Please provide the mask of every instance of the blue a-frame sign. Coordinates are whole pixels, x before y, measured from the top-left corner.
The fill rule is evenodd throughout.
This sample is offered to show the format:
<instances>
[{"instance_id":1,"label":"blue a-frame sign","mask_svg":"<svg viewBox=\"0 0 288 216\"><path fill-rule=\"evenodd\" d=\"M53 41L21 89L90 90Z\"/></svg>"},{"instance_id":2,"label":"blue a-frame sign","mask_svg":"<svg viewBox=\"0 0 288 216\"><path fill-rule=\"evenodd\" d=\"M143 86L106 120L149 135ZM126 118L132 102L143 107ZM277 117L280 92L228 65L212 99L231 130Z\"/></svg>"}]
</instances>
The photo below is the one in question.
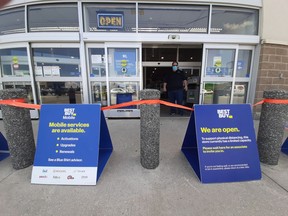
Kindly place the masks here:
<instances>
[{"instance_id":1,"label":"blue a-frame sign","mask_svg":"<svg viewBox=\"0 0 288 216\"><path fill-rule=\"evenodd\" d=\"M113 150L112 143L105 119L100 104L63 104L61 105L42 105L41 107L39 128L37 145L32 174L31 183L40 184L86 185L95 185L101 174Z\"/></svg>"},{"instance_id":2,"label":"blue a-frame sign","mask_svg":"<svg viewBox=\"0 0 288 216\"><path fill-rule=\"evenodd\" d=\"M4 160L5 158L9 157L10 153L9 155L9 150L7 141L1 132L0 133L0 161Z\"/></svg>"},{"instance_id":3,"label":"blue a-frame sign","mask_svg":"<svg viewBox=\"0 0 288 216\"><path fill-rule=\"evenodd\" d=\"M230 104L224 105L195 105L192 113L190 119L182 147L182 151L202 183L209 183L232 182L253 180L257 180L261 179L261 172L258 151L256 143L255 132L252 117L251 106L247 104L236 105Z\"/></svg>"},{"instance_id":4,"label":"blue a-frame sign","mask_svg":"<svg viewBox=\"0 0 288 216\"><path fill-rule=\"evenodd\" d=\"M282 152L288 155L288 137L287 137L282 146L281 149Z\"/></svg>"}]
</instances>

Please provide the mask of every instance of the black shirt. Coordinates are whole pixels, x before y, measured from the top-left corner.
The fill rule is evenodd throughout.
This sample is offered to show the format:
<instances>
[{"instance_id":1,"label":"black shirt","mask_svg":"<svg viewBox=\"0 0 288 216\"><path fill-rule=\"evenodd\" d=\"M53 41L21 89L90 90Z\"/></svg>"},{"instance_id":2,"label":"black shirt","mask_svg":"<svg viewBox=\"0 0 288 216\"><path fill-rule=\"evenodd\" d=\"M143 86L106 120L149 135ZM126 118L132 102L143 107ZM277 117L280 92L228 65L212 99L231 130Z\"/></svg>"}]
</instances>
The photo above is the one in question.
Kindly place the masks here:
<instances>
[{"instance_id":1,"label":"black shirt","mask_svg":"<svg viewBox=\"0 0 288 216\"><path fill-rule=\"evenodd\" d=\"M171 71L167 72L164 76L164 83L167 83L167 91L172 90L176 90L183 89L183 81L186 80L187 80L182 71L178 69L176 70L178 71Z\"/></svg>"}]
</instances>

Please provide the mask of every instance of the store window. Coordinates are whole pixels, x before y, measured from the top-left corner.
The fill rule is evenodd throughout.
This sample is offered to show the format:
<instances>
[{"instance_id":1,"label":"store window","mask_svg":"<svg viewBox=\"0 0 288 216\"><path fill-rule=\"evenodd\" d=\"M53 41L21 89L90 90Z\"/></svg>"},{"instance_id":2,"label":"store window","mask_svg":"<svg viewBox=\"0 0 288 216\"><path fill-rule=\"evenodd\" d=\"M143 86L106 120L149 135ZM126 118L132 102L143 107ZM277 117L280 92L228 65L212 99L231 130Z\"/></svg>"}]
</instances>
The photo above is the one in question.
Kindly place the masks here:
<instances>
[{"instance_id":1,"label":"store window","mask_svg":"<svg viewBox=\"0 0 288 216\"><path fill-rule=\"evenodd\" d=\"M38 93L40 97L41 104L81 104L82 102L82 87L81 82L68 81L66 82L58 82L54 81L56 82L38 82Z\"/></svg>"},{"instance_id":2,"label":"store window","mask_svg":"<svg viewBox=\"0 0 288 216\"><path fill-rule=\"evenodd\" d=\"M136 32L136 4L110 4L84 4L85 18L85 31L90 32Z\"/></svg>"},{"instance_id":3,"label":"store window","mask_svg":"<svg viewBox=\"0 0 288 216\"><path fill-rule=\"evenodd\" d=\"M44 5L37 5L28 7L28 24L30 32L75 32L79 31L79 26L78 15L77 4L48 4Z\"/></svg>"},{"instance_id":4,"label":"store window","mask_svg":"<svg viewBox=\"0 0 288 216\"><path fill-rule=\"evenodd\" d=\"M89 48L88 51L89 56L90 60L89 62L90 66L90 77L105 77L106 75L106 70L105 63L106 61L105 52L104 48Z\"/></svg>"},{"instance_id":5,"label":"store window","mask_svg":"<svg viewBox=\"0 0 288 216\"><path fill-rule=\"evenodd\" d=\"M103 106L107 106L107 89L106 82L93 82L95 81L91 82L92 101L92 103L99 103Z\"/></svg>"},{"instance_id":6,"label":"store window","mask_svg":"<svg viewBox=\"0 0 288 216\"><path fill-rule=\"evenodd\" d=\"M132 48L109 48L108 51L108 59L109 77L139 77L138 62L137 63L138 55L138 49Z\"/></svg>"},{"instance_id":7,"label":"store window","mask_svg":"<svg viewBox=\"0 0 288 216\"><path fill-rule=\"evenodd\" d=\"M25 33L25 11L24 7L20 7L22 8L18 8L0 11L0 35L12 34L17 33Z\"/></svg>"},{"instance_id":8,"label":"store window","mask_svg":"<svg viewBox=\"0 0 288 216\"><path fill-rule=\"evenodd\" d=\"M206 70L205 72L205 76L225 77L232 77L233 75L234 63L235 53L236 49L208 49L207 64Z\"/></svg>"},{"instance_id":9,"label":"store window","mask_svg":"<svg viewBox=\"0 0 288 216\"><path fill-rule=\"evenodd\" d=\"M177 48L143 48L142 51L142 55L143 61L154 61L158 62L175 61L177 58Z\"/></svg>"},{"instance_id":10,"label":"store window","mask_svg":"<svg viewBox=\"0 0 288 216\"><path fill-rule=\"evenodd\" d=\"M213 34L228 34L251 35L257 35L258 33L258 27L259 19L258 10L252 9L227 7L223 7L213 6L212 12L211 27L211 31L209 31Z\"/></svg>"},{"instance_id":11,"label":"store window","mask_svg":"<svg viewBox=\"0 0 288 216\"><path fill-rule=\"evenodd\" d=\"M205 66L205 73L203 77L202 93L202 102L205 104L242 104L247 102L247 99L251 78L250 74L252 61L253 51L253 47L243 46L236 47L231 46L224 48L217 46L206 49L206 57L205 64L208 66ZM236 51L238 53L236 56Z\"/></svg>"},{"instance_id":12,"label":"store window","mask_svg":"<svg viewBox=\"0 0 288 216\"><path fill-rule=\"evenodd\" d=\"M139 11L138 15L139 25L139 32L168 32L191 33L207 33L208 20L209 16L209 6L176 5L166 5L144 4L139 4Z\"/></svg>"},{"instance_id":13,"label":"store window","mask_svg":"<svg viewBox=\"0 0 288 216\"><path fill-rule=\"evenodd\" d=\"M27 52L26 48L11 48L9 49L0 49L0 66L1 76L4 77L20 77L29 76L30 75L29 70Z\"/></svg>"},{"instance_id":14,"label":"store window","mask_svg":"<svg viewBox=\"0 0 288 216\"><path fill-rule=\"evenodd\" d=\"M34 64L34 72L36 77L74 77L81 77L80 66L80 57L78 48L34 48L32 49Z\"/></svg>"},{"instance_id":15,"label":"store window","mask_svg":"<svg viewBox=\"0 0 288 216\"><path fill-rule=\"evenodd\" d=\"M203 104L229 104L230 102L231 94L232 82L204 82L202 93L203 95Z\"/></svg>"},{"instance_id":16,"label":"store window","mask_svg":"<svg viewBox=\"0 0 288 216\"><path fill-rule=\"evenodd\" d=\"M233 90L233 102L231 103L236 104L241 104L246 103L247 94L248 90L248 82L235 82L235 84Z\"/></svg>"},{"instance_id":17,"label":"store window","mask_svg":"<svg viewBox=\"0 0 288 216\"><path fill-rule=\"evenodd\" d=\"M238 55L236 75L236 77L250 77L251 60L252 58L252 50L239 50Z\"/></svg>"},{"instance_id":18,"label":"store window","mask_svg":"<svg viewBox=\"0 0 288 216\"><path fill-rule=\"evenodd\" d=\"M3 89L21 89L25 90L26 96L25 101L28 103L34 103L34 99L32 91L31 83L29 82L23 82L19 81L21 82L4 82L2 83L3 87Z\"/></svg>"},{"instance_id":19,"label":"store window","mask_svg":"<svg viewBox=\"0 0 288 216\"><path fill-rule=\"evenodd\" d=\"M137 82L110 82L110 104L113 105L117 104L131 101L136 100L138 100L139 88L139 83ZM129 106L131 107L125 107L128 108L136 108L133 106Z\"/></svg>"},{"instance_id":20,"label":"store window","mask_svg":"<svg viewBox=\"0 0 288 216\"><path fill-rule=\"evenodd\" d=\"M202 60L202 48L179 48L179 61L182 62L201 62Z\"/></svg>"}]
</instances>

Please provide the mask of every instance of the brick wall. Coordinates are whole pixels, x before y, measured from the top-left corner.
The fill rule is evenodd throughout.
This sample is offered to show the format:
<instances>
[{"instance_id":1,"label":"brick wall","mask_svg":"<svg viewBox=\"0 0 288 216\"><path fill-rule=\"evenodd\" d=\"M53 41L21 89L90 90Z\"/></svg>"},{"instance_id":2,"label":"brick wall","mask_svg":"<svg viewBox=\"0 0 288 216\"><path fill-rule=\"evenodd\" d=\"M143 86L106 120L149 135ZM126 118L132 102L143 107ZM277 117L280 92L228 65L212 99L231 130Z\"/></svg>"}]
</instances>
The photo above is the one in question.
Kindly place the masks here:
<instances>
[{"instance_id":1,"label":"brick wall","mask_svg":"<svg viewBox=\"0 0 288 216\"><path fill-rule=\"evenodd\" d=\"M283 45L269 44L263 44L261 48L259 67L257 82L255 97L255 102L261 101L263 98L263 91L268 90L278 89L282 89L288 91L288 46ZM254 109L256 116L261 112L261 106L258 106Z\"/></svg>"}]
</instances>

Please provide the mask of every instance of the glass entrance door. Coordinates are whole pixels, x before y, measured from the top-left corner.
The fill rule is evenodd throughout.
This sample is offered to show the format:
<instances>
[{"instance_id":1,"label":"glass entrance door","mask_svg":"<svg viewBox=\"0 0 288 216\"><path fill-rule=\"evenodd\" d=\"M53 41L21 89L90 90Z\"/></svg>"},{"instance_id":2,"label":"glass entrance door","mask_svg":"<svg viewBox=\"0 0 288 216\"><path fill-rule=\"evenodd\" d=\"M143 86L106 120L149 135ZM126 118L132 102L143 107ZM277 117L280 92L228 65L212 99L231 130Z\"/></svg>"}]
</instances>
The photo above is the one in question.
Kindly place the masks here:
<instances>
[{"instance_id":1,"label":"glass entrance door","mask_svg":"<svg viewBox=\"0 0 288 216\"><path fill-rule=\"evenodd\" d=\"M28 43L21 43L11 46L1 45L0 50L0 89L21 89L25 90L27 96L24 100L28 103L37 104L35 89L33 84L34 80L32 73L32 69L30 59L30 54L28 50ZM31 118L39 118L38 111L31 109L30 112ZM0 118L2 118L2 113L0 109Z\"/></svg>"},{"instance_id":2,"label":"glass entrance door","mask_svg":"<svg viewBox=\"0 0 288 216\"><path fill-rule=\"evenodd\" d=\"M32 55L34 66L35 80L37 84L38 94L40 104L82 104L84 100L83 99L83 80L82 73L80 69L80 56L79 49L77 44L73 45L68 45L64 46L60 44L32 44Z\"/></svg>"},{"instance_id":3,"label":"glass entrance door","mask_svg":"<svg viewBox=\"0 0 288 216\"><path fill-rule=\"evenodd\" d=\"M108 60L106 63L108 71L107 82L107 89L109 105L113 105L125 102L127 102L139 99L139 92L142 88L141 83L142 74L141 70L142 66L139 65L140 54L141 49L140 44L112 44L106 43L106 49ZM140 117L140 112L137 106L131 106L127 107L124 107L120 109L113 109L107 112L107 117Z\"/></svg>"},{"instance_id":4,"label":"glass entrance door","mask_svg":"<svg viewBox=\"0 0 288 216\"><path fill-rule=\"evenodd\" d=\"M141 53L140 54L141 44L134 44L129 43L125 44L113 43L106 43L104 44L95 44L87 45L87 50L89 62L89 77L90 101L93 103L101 103L102 106L107 106L114 105L139 99L139 92L142 88L142 65L140 65ZM137 106L124 107L124 108L108 110L104 112L105 116L111 118L134 117L140 117L140 112Z\"/></svg>"},{"instance_id":5,"label":"glass entrance door","mask_svg":"<svg viewBox=\"0 0 288 216\"><path fill-rule=\"evenodd\" d=\"M246 103L249 90L250 86L251 75L252 55L253 57L254 48L249 46L229 45L222 46L216 45L204 45L204 53L205 59L204 63L202 67L202 71L203 71L201 80L202 80L200 92L200 100L202 104L231 104Z\"/></svg>"}]
</instances>

